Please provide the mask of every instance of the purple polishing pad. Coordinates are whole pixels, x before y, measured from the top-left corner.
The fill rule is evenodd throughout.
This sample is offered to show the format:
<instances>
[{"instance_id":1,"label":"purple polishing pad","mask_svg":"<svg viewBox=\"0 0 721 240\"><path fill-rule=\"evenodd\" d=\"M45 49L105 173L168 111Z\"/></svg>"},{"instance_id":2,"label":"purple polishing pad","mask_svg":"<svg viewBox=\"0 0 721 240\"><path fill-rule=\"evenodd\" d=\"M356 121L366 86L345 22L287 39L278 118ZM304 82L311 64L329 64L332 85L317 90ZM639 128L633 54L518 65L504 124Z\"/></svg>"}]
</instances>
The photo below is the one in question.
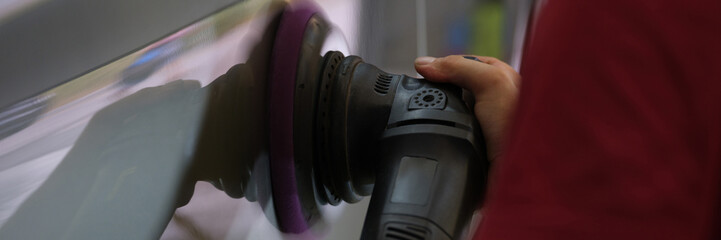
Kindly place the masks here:
<instances>
[{"instance_id":1,"label":"purple polishing pad","mask_svg":"<svg viewBox=\"0 0 721 240\"><path fill-rule=\"evenodd\" d=\"M303 36L306 29L306 25L311 17L318 12L318 8L311 2L301 1L290 5L283 11L277 30L270 60L269 89L269 117L270 123L269 131L271 184L273 199L278 226L282 232L301 233L309 228L301 208L295 173L294 158L293 127L293 112L295 81L299 57L301 50Z\"/></svg>"}]
</instances>

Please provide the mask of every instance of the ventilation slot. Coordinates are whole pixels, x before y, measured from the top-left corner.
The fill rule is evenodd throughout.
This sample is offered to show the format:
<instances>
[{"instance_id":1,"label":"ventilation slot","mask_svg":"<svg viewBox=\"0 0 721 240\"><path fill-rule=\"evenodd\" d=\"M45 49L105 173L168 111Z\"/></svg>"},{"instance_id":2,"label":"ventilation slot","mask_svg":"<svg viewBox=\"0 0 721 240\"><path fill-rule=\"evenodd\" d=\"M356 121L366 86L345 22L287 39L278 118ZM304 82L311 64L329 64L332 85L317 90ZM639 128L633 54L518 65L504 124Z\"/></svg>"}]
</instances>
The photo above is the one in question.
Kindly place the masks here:
<instances>
[{"instance_id":1,"label":"ventilation slot","mask_svg":"<svg viewBox=\"0 0 721 240\"><path fill-rule=\"evenodd\" d=\"M417 226L413 226L404 224L396 223L392 223L386 226L384 237L387 239L400 240L424 240L430 238L430 234L428 230L424 228Z\"/></svg>"},{"instance_id":2,"label":"ventilation slot","mask_svg":"<svg viewBox=\"0 0 721 240\"><path fill-rule=\"evenodd\" d=\"M380 94L386 94L389 92L392 79L392 75L385 74L383 73L379 73L377 77L374 88L375 92L379 93Z\"/></svg>"},{"instance_id":3,"label":"ventilation slot","mask_svg":"<svg viewBox=\"0 0 721 240\"><path fill-rule=\"evenodd\" d=\"M428 89L422 89L416 92L410 99L408 107L409 110L422 109L444 109L446 105L446 96L444 92L438 89L434 88L430 88Z\"/></svg>"}]
</instances>

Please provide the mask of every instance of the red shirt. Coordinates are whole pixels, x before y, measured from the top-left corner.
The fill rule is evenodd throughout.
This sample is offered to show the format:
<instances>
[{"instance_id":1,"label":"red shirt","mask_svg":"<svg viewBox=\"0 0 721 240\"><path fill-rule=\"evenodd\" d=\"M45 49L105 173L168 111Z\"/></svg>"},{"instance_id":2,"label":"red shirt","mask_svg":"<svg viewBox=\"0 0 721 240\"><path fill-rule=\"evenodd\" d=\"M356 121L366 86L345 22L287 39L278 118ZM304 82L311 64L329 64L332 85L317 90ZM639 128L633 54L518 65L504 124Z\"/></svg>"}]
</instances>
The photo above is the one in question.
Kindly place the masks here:
<instances>
[{"instance_id":1,"label":"red shirt","mask_svg":"<svg viewBox=\"0 0 721 240\"><path fill-rule=\"evenodd\" d=\"M550 0L540 14L523 63L521 97L504 158L493 167L483 222L475 239L501 239L721 239L720 197L721 185L721 0Z\"/></svg>"}]
</instances>

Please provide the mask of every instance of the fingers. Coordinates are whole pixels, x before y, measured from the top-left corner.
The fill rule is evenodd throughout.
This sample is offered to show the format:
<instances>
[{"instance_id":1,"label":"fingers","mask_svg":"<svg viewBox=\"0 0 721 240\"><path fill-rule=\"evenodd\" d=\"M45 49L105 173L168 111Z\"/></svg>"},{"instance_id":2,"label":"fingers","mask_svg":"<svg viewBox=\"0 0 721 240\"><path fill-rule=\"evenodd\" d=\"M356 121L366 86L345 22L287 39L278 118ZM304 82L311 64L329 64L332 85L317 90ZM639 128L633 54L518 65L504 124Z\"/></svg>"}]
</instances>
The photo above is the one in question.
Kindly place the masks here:
<instances>
[{"instance_id":1,"label":"fingers","mask_svg":"<svg viewBox=\"0 0 721 240\"><path fill-rule=\"evenodd\" d=\"M508 78L512 79L514 84L518 87L520 86L520 76L515 69L506 63L498 59L493 57L484 56L470 55L466 55L468 56L472 56L477 58L485 63L498 67L504 70Z\"/></svg>"},{"instance_id":2,"label":"fingers","mask_svg":"<svg viewBox=\"0 0 721 240\"><path fill-rule=\"evenodd\" d=\"M431 81L451 83L467 89L476 95L504 84L513 83L516 73L512 68L503 62L493 57L477 56L473 56L484 62L472 60L459 55L453 55L441 58L423 57L416 59L415 66L417 71L427 79Z\"/></svg>"}]
</instances>

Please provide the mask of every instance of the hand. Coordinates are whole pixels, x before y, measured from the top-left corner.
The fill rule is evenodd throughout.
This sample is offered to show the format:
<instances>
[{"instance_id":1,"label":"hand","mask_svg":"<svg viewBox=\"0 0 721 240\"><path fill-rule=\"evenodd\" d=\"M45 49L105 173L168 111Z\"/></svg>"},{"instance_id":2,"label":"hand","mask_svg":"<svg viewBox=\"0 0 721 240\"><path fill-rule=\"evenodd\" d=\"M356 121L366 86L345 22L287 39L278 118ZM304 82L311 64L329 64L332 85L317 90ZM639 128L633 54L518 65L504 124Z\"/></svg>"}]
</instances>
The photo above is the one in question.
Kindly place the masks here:
<instances>
[{"instance_id":1,"label":"hand","mask_svg":"<svg viewBox=\"0 0 721 240\"><path fill-rule=\"evenodd\" d=\"M415 60L416 71L430 81L455 84L471 92L475 98L474 112L482 129L486 143L489 161L493 161L502 155L502 144L517 101L521 77L514 69L507 64L495 58L472 55L482 62L465 58L459 55L453 55L441 58L425 57L420 57Z\"/></svg>"}]
</instances>

